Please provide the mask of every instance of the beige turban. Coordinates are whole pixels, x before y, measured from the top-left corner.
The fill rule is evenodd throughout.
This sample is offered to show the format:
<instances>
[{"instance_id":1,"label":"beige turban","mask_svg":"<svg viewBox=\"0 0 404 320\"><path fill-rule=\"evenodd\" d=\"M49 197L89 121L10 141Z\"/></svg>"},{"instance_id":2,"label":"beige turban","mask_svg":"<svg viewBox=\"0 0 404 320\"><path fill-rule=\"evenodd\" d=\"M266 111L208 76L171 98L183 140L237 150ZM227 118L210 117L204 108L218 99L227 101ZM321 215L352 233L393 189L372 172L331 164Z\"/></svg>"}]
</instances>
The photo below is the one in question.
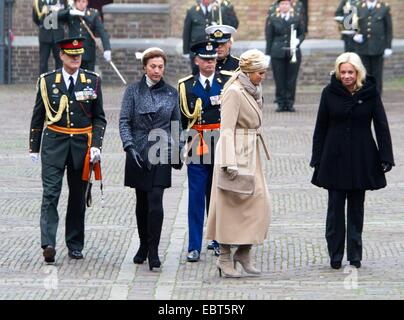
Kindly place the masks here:
<instances>
[{"instance_id":1,"label":"beige turban","mask_svg":"<svg viewBox=\"0 0 404 320\"><path fill-rule=\"evenodd\" d=\"M267 60L264 54L260 51L256 49L252 49L245 52L240 56L240 60L239 65L242 72L249 73L265 70L267 69L269 65Z\"/></svg>"}]
</instances>

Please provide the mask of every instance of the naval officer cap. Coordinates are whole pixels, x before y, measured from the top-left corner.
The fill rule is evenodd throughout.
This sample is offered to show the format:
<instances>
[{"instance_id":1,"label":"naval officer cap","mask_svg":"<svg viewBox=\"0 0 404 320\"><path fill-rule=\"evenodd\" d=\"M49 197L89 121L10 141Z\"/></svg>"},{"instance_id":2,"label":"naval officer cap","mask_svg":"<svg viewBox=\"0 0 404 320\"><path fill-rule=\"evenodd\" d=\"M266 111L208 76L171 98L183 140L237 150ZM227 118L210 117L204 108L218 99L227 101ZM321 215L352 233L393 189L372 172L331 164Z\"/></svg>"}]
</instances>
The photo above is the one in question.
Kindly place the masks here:
<instances>
[{"instance_id":1,"label":"naval officer cap","mask_svg":"<svg viewBox=\"0 0 404 320\"><path fill-rule=\"evenodd\" d=\"M216 50L218 46L219 45L215 42L209 41L202 41L204 42L199 42L195 44L191 47L191 51L196 55L203 59L213 59L217 58L217 55Z\"/></svg>"},{"instance_id":2,"label":"naval officer cap","mask_svg":"<svg viewBox=\"0 0 404 320\"><path fill-rule=\"evenodd\" d=\"M81 37L75 37L71 38L67 38L57 41L57 43L59 46L62 52L69 55L81 55L83 54L85 50L84 51L83 45L85 38Z\"/></svg>"},{"instance_id":3,"label":"naval officer cap","mask_svg":"<svg viewBox=\"0 0 404 320\"><path fill-rule=\"evenodd\" d=\"M220 43L225 43L229 41L234 33L237 31L234 27L227 25L213 25L206 28L205 31L209 36L210 40L213 41Z\"/></svg>"}]
</instances>

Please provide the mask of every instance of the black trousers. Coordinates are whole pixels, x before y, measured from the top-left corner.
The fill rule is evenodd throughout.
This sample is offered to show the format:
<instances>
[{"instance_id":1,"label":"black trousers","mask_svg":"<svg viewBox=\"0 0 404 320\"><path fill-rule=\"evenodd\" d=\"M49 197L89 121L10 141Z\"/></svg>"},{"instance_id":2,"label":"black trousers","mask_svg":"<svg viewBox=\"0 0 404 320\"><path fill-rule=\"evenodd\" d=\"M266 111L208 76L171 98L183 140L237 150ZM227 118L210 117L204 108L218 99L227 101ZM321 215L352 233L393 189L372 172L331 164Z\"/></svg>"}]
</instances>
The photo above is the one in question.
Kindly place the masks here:
<instances>
[{"instance_id":1,"label":"black trousers","mask_svg":"<svg viewBox=\"0 0 404 320\"><path fill-rule=\"evenodd\" d=\"M326 225L326 237L329 255L331 261L342 261L344 255L345 235L346 231L345 224L345 203L347 199L347 255L348 261L362 261L362 235L364 215L364 210L365 190L354 190L350 191L340 190L329 190L328 207Z\"/></svg>"},{"instance_id":2,"label":"black trousers","mask_svg":"<svg viewBox=\"0 0 404 320\"><path fill-rule=\"evenodd\" d=\"M160 187L155 187L150 191L148 192L136 189L136 214L139 238L140 240L140 244L143 248L146 247L151 251L155 251L157 253L160 240L164 214L163 207L163 200L164 188Z\"/></svg>"},{"instance_id":3,"label":"black trousers","mask_svg":"<svg viewBox=\"0 0 404 320\"><path fill-rule=\"evenodd\" d=\"M297 56L297 63L290 63L290 57L282 58L272 58L271 61L274 79L276 87L276 101L279 106L293 106L295 99L297 80L299 70L301 62L301 56Z\"/></svg>"},{"instance_id":4,"label":"black trousers","mask_svg":"<svg viewBox=\"0 0 404 320\"><path fill-rule=\"evenodd\" d=\"M65 238L67 246L69 250L77 250L82 251L84 244L84 226L86 205L85 202L85 192L87 184L82 178L82 169L74 170L73 160L70 152L66 164L67 172L67 179L69 190L66 218L65 233ZM43 195L40 222L41 232L41 247L44 248L48 245L56 247L56 237L59 219L57 208L61 191L63 178L65 169L61 169L47 164L42 164L42 171Z\"/></svg>"},{"instance_id":5,"label":"black trousers","mask_svg":"<svg viewBox=\"0 0 404 320\"><path fill-rule=\"evenodd\" d=\"M59 46L53 43L48 43L40 42L39 48L40 60L40 74L45 73L49 71L48 64L49 57L51 52L53 53L53 56L55 60L55 69L58 69L62 67L62 62L59 56L59 52L60 52Z\"/></svg>"},{"instance_id":6,"label":"black trousers","mask_svg":"<svg viewBox=\"0 0 404 320\"><path fill-rule=\"evenodd\" d=\"M372 56L366 55L361 55L360 57L366 69L367 73L375 77L376 79L376 85L378 90L380 94L382 94L383 84L383 71L384 59L383 54L381 55Z\"/></svg>"}]
</instances>

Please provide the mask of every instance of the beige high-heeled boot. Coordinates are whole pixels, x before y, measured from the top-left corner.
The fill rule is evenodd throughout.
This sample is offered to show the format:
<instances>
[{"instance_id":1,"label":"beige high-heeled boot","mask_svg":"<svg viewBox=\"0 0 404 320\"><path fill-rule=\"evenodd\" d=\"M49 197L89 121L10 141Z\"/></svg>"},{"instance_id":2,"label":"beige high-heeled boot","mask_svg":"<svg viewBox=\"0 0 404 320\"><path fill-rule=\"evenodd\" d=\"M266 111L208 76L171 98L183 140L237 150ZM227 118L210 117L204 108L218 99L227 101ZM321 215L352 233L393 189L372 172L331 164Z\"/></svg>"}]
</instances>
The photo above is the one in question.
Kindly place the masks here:
<instances>
[{"instance_id":1,"label":"beige high-heeled boot","mask_svg":"<svg viewBox=\"0 0 404 320\"><path fill-rule=\"evenodd\" d=\"M231 278L237 278L241 277L241 274L235 269L234 269L232 261L230 255L231 254L230 245L224 245L220 244L220 255L217 260L216 264L218 268L220 278L223 274L224 277Z\"/></svg>"},{"instance_id":2,"label":"beige high-heeled boot","mask_svg":"<svg viewBox=\"0 0 404 320\"><path fill-rule=\"evenodd\" d=\"M239 245L239 246L235 253L233 257L234 264L234 268L236 268L236 264L237 262L241 264L245 272L249 273L250 274L256 274L256 275L261 273L261 271L257 269L252 265L250 253L252 245Z\"/></svg>"}]
</instances>

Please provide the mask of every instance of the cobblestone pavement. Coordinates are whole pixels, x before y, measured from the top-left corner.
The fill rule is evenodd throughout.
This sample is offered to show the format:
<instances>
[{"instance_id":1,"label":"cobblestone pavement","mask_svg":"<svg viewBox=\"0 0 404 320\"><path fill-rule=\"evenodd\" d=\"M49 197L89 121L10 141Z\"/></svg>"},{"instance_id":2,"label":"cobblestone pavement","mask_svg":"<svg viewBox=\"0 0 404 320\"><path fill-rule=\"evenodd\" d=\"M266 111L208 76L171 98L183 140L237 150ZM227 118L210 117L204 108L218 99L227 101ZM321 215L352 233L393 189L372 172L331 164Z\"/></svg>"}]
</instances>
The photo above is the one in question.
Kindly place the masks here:
<instances>
[{"instance_id":1,"label":"cobblestone pavement","mask_svg":"<svg viewBox=\"0 0 404 320\"><path fill-rule=\"evenodd\" d=\"M43 262L39 241L39 218L41 195L40 165L30 164L27 151L29 125L35 96L34 86L0 86L0 215L0 299L400 299L404 298L404 168L401 160L404 156L404 115L403 108L404 92L386 87L384 99L392 133L397 166L388 175L388 187L382 190L367 193L365 213L363 268L354 271L345 264L341 270L330 270L325 244L324 231L327 192L310 184L312 171L308 165L311 152L311 140L320 92L319 88L300 88L296 113L274 113L275 106L267 103L264 124L272 156L265 168L272 201L272 222L269 229L269 236L263 245L253 248L254 259L263 272L262 276L237 279L220 279L215 268L215 257L204 248L199 263L186 263L187 233L187 200L186 169L173 173L173 187L167 190L165 196L165 217L160 248L162 263L161 271L149 272L147 263L137 267L131 262L138 245L134 208L135 204L134 191L123 187L124 158L117 125L123 88L117 87L104 88L105 107L109 123L104 143L103 163L106 205L102 209L97 181L93 189L94 207L87 210L86 229L85 259L78 261L69 260L64 242L64 215L67 198L67 189L65 181L59 206L60 218L57 246L57 262L55 266L46 266ZM266 102L272 102L272 90L266 90Z\"/></svg>"}]
</instances>

